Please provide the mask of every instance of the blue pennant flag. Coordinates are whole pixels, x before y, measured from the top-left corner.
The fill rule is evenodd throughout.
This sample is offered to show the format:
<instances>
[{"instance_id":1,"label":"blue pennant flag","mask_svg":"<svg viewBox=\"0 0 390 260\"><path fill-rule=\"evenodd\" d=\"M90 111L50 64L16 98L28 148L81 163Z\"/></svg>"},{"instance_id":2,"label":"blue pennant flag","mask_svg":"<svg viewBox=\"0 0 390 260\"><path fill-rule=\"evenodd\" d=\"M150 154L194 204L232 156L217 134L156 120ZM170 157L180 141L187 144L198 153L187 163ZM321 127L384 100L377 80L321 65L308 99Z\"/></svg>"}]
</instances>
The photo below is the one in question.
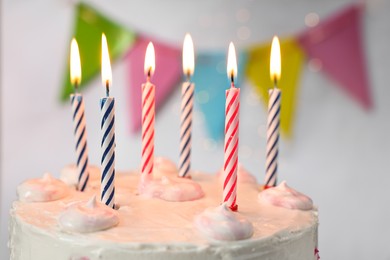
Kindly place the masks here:
<instances>
[{"instance_id":1,"label":"blue pennant flag","mask_svg":"<svg viewBox=\"0 0 390 260\"><path fill-rule=\"evenodd\" d=\"M199 107L203 114L205 119L205 124L211 138L216 141L222 140L224 135L225 111L225 92L230 86L230 81L228 78L226 70L227 56L225 52L205 52L197 55L195 72L193 76L193 81L195 84L195 98L196 106ZM245 52L238 55L238 76L236 84L239 87L245 72L246 56Z\"/></svg>"}]
</instances>

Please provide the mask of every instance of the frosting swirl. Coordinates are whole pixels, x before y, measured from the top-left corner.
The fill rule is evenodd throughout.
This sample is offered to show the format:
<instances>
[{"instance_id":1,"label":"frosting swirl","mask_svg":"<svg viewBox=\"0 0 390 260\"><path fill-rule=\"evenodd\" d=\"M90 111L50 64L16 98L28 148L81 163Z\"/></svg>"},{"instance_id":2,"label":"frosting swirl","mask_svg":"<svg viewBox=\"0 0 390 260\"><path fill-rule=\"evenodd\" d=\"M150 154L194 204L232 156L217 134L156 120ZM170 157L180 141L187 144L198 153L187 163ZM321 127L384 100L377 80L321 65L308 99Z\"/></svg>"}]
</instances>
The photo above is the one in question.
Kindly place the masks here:
<instances>
[{"instance_id":1,"label":"frosting swirl","mask_svg":"<svg viewBox=\"0 0 390 260\"><path fill-rule=\"evenodd\" d=\"M245 169L243 165L239 163L238 165L237 176L237 181L240 183L251 183L256 184L257 182L256 178ZM223 167L217 174L218 177L221 182L224 182L224 177L223 179L224 173Z\"/></svg>"},{"instance_id":2,"label":"frosting swirl","mask_svg":"<svg viewBox=\"0 0 390 260\"><path fill-rule=\"evenodd\" d=\"M245 219L237 213L232 212L228 207L226 203L225 203L215 208L208 208L202 213L196 216L194 220L194 225L206 238L210 239L226 241L232 241L246 239L252 237L253 233L253 228L252 223Z\"/></svg>"},{"instance_id":3,"label":"frosting swirl","mask_svg":"<svg viewBox=\"0 0 390 260\"><path fill-rule=\"evenodd\" d=\"M78 184L78 181L79 173L75 164L71 164L66 166L61 170L60 179L70 187L76 188ZM95 180L99 180L100 176L100 168L96 166L92 165L88 165L89 179L89 181Z\"/></svg>"},{"instance_id":4,"label":"frosting swirl","mask_svg":"<svg viewBox=\"0 0 390 260\"><path fill-rule=\"evenodd\" d=\"M62 229L66 231L75 232L85 233L98 231L107 229L117 225L119 222L119 217L117 212L113 209L100 202L96 202L96 196L93 196L86 204L86 201L72 204L61 214L58 221Z\"/></svg>"},{"instance_id":5,"label":"frosting swirl","mask_svg":"<svg viewBox=\"0 0 390 260\"><path fill-rule=\"evenodd\" d=\"M49 173L45 173L42 178L29 179L17 186L17 194L20 201L27 202L45 202L52 201L60 199L64 197L69 193L69 189L65 183L59 180L52 177Z\"/></svg>"},{"instance_id":6,"label":"frosting swirl","mask_svg":"<svg viewBox=\"0 0 390 260\"><path fill-rule=\"evenodd\" d=\"M168 176L166 175L173 176L178 176L178 169L174 162L164 157L156 157L154 160L153 172L153 176L159 178L160 178L163 176Z\"/></svg>"},{"instance_id":7,"label":"frosting swirl","mask_svg":"<svg viewBox=\"0 0 390 260\"><path fill-rule=\"evenodd\" d=\"M173 178L166 176L162 176L162 178L160 179L145 178L141 180L139 187L140 194L145 195L149 197L159 198L168 201L190 201L199 199L203 197L204 193L200 185L194 181L190 179L177 177Z\"/></svg>"},{"instance_id":8,"label":"frosting swirl","mask_svg":"<svg viewBox=\"0 0 390 260\"><path fill-rule=\"evenodd\" d=\"M266 201L266 202L275 206L282 207L290 209L311 210L313 207L313 203L311 199L307 196L289 187L286 183L286 181L282 181L278 186L269 188L259 193L259 199Z\"/></svg>"}]
</instances>

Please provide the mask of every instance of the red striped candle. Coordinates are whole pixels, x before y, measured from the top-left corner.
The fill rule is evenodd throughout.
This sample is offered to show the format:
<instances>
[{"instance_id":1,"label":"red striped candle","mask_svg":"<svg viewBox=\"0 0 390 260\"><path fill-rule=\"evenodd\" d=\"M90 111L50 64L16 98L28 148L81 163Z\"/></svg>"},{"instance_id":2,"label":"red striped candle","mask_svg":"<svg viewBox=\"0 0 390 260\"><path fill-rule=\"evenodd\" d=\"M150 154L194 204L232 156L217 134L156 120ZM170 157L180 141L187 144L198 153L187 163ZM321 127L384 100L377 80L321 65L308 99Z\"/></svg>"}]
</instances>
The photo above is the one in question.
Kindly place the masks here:
<instances>
[{"instance_id":1,"label":"red striped candle","mask_svg":"<svg viewBox=\"0 0 390 260\"><path fill-rule=\"evenodd\" d=\"M153 171L154 157L154 130L155 108L155 86L150 82L150 78L153 73L155 65L155 56L154 47L152 43L150 42L146 50L145 63L144 69L147 76L147 82L142 85L142 156L141 169L142 179L145 180L150 178Z\"/></svg>"},{"instance_id":2,"label":"red striped candle","mask_svg":"<svg viewBox=\"0 0 390 260\"><path fill-rule=\"evenodd\" d=\"M227 204L231 210L236 211L238 207L236 203L237 195L237 179L238 157L239 131L239 111L240 101L239 103L240 90L234 86L234 78L237 72L237 65L234 45L230 42L229 49L227 72L228 75L231 80L231 88L226 91L225 121L225 135L224 158L224 174L223 197L223 202Z\"/></svg>"}]
</instances>

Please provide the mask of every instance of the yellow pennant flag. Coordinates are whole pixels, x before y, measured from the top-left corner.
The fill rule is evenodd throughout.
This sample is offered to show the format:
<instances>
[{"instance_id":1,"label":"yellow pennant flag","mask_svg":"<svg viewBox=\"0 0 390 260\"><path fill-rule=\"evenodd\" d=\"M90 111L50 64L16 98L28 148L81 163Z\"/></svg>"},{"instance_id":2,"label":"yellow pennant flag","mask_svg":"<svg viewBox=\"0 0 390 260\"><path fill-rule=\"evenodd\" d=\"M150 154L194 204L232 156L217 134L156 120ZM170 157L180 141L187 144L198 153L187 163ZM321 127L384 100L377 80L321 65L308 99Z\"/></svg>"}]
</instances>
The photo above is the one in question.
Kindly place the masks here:
<instances>
[{"instance_id":1,"label":"yellow pennant flag","mask_svg":"<svg viewBox=\"0 0 390 260\"><path fill-rule=\"evenodd\" d=\"M281 90L281 131L285 136L290 137L292 136L292 125L294 118L296 103L296 94L298 89L300 76L304 59L305 59L304 53L298 43L293 39L284 39L280 41L281 51L281 78L278 82L278 86ZM262 45L249 49L246 71L247 76L256 90L261 96L265 105L267 105L269 96L268 91L274 85L270 78L270 55L271 45L270 43L266 45Z\"/></svg>"}]
</instances>

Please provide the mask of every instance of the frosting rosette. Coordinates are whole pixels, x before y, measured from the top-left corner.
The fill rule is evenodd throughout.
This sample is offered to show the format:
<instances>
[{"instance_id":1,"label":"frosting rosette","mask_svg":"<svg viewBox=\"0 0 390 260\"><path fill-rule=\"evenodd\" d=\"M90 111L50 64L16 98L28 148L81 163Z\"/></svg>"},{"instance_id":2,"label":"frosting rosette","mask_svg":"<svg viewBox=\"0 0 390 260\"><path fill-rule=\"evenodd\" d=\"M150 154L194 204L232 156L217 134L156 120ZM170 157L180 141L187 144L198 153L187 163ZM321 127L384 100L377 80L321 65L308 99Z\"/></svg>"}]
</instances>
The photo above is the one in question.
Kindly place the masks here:
<instances>
[{"instance_id":1,"label":"frosting rosette","mask_svg":"<svg viewBox=\"0 0 390 260\"><path fill-rule=\"evenodd\" d=\"M69 189L67 185L63 182L59 180L52 177L49 173L45 173L42 178L29 179L17 186L17 194L20 201L27 202L45 202L52 201L60 199L64 197L69 193Z\"/></svg>"},{"instance_id":2,"label":"frosting rosette","mask_svg":"<svg viewBox=\"0 0 390 260\"><path fill-rule=\"evenodd\" d=\"M66 231L84 233L94 232L102 230L105 230L117 225L119 222L119 215L115 210L100 202L96 201L96 196L94 196L87 202L84 201L72 204L60 215L58 221L60 225L62 230Z\"/></svg>"},{"instance_id":3,"label":"frosting rosette","mask_svg":"<svg viewBox=\"0 0 390 260\"><path fill-rule=\"evenodd\" d=\"M313 207L313 203L311 199L307 196L293 189L287 185L286 181L282 181L278 186L266 189L259 193L259 199L264 201L275 206L282 207L290 209L311 210Z\"/></svg>"},{"instance_id":4,"label":"frosting rosette","mask_svg":"<svg viewBox=\"0 0 390 260\"><path fill-rule=\"evenodd\" d=\"M61 170L60 179L70 187L76 188L78 184L79 173L76 165L75 164L71 164L66 166ZM88 165L89 181L98 180L99 180L100 176L100 168L96 166L92 165Z\"/></svg>"},{"instance_id":5,"label":"frosting rosette","mask_svg":"<svg viewBox=\"0 0 390 260\"><path fill-rule=\"evenodd\" d=\"M225 203L215 208L208 208L202 213L196 216L194 220L194 225L199 232L203 234L207 238L213 240L230 241L241 240L250 238L253 234L253 225L246 219L234 212L229 209L226 203Z\"/></svg>"},{"instance_id":6,"label":"frosting rosette","mask_svg":"<svg viewBox=\"0 0 390 260\"><path fill-rule=\"evenodd\" d=\"M237 174L237 179L238 183L251 183L256 184L257 182L256 178L250 173L245 169L243 165L239 163L238 165ZM224 181L224 172L223 167L217 174L219 180L223 183Z\"/></svg>"}]
</instances>

